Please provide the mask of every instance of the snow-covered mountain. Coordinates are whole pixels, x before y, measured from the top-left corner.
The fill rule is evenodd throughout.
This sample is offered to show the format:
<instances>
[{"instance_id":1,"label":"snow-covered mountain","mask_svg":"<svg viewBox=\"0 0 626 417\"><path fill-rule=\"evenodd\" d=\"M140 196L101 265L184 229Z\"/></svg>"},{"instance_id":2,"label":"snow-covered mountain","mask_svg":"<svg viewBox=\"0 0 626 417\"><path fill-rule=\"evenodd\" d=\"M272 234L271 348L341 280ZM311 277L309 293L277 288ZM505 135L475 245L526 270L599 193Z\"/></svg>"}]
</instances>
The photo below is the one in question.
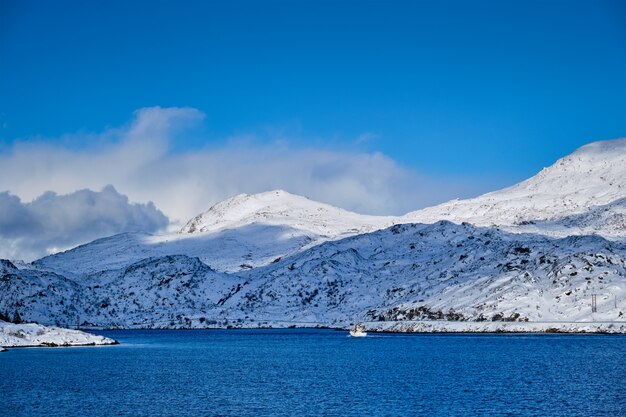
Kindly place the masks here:
<instances>
[{"instance_id":1,"label":"snow-covered mountain","mask_svg":"<svg viewBox=\"0 0 626 417\"><path fill-rule=\"evenodd\" d=\"M281 191L237 196L216 205L187 223L179 233L157 236L136 233L111 236L29 264L0 262L0 311L18 311L23 318L46 323L73 324L78 316L83 323L100 326L158 328L278 325L344 325L356 316L379 328L404 330L434 328L495 330L493 326L475 323L516 323L518 329L549 329L555 322L567 330L626 331L626 301L626 139L589 144L518 185L468 200L454 201L398 217L363 216ZM585 323L586 328L576 324L563 327L564 322ZM591 309L593 294L597 301L596 312Z\"/></svg>"},{"instance_id":2,"label":"snow-covered mountain","mask_svg":"<svg viewBox=\"0 0 626 417\"><path fill-rule=\"evenodd\" d=\"M558 236L593 233L609 237L626 237L626 139L595 142L582 147L529 179L511 187L466 200L455 200L439 205L410 213L404 216L402 222L421 223L431 223L441 220L449 220L456 223L467 222L482 226L500 226L512 231L530 232Z\"/></svg>"},{"instance_id":3,"label":"snow-covered mountain","mask_svg":"<svg viewBox=\"0 0 626 417\"><path fill-rule=\"evenodd\" d=\"M242 194L219 203L189 221L179 233L155 236L141 233L128 233L101 239L65 252L49 256L35 262L36 266L70 275L81 275L119 267L147 258L182 254L195 257L219 271L235 272L266 265L283 257L293 255L323 242L382 229L398 223L433 223L443 219L458 223L467 222L481 226L496 226L512 232L532 233L558 237L577 235L597 234L609 238L626 238L626 138L618 140L592 143L561 159L532 178L511 187L468 200L457 200L397 217L369 216L354 213L279 190L252 195Z\"/></svg>"},{"instance_id":4,"label":"snow-covered mountain","mask_svg":"<svg viewBox=\"0 0 626 417\"><path fill-rule=\"evenodd\" d=\"M279 190L253 195L239 195L217 204L188 222L179 233L152 235L141 233L127 233L101 239L65 252L45 257L33 263L38 267L74 276L117 268L148 258L182 254L198 258L216 270L235 272L264 265L325 241L381 229L393 223L394 217L361 215Z\"/></svg>"},{"instance_id":5,"label":"snow-covered mountain","mask_svg":"<svg viewBox=\"0 0 626 417\"><path fill-rule=\"evenodd\" d=\"M196 258L181 255L146 259L128 266L89 275L72 285L64 277L36 270L9 268L0 282L0 294L8 294L0 300L0 309L11 311L16 308L24 318L45 323L69 324L78 316L85 325L124 327L170 327L255 326L265 323L276 325L344 325L355 317L374 322L414 320L553 322L621 321L626 311L626 245L595 236L560 238L521 234L442 221L431 225L405 224L374 232L325 243L272 264L235 274L216 272ZM597 312L592 312L590 305L592 294L597 294Z\"/></svg>"}]
</instances>

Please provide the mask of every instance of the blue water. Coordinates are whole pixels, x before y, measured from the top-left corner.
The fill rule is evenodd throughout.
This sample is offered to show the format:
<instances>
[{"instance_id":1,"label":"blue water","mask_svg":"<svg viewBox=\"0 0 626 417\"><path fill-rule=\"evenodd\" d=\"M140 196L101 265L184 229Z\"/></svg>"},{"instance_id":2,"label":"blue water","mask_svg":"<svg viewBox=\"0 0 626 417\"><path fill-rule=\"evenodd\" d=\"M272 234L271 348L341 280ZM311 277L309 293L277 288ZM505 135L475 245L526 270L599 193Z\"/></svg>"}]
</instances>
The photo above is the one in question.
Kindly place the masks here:
<instances>
[{"instance_id":1,"label":"blue water","mask_svg":"<svg viewBox=\"0 0 626 417\"><path fill-rule=\"evenodd\" d=\"M120 346L102 347L13 349L0 355L0 414L4 416L38 415L55 416L165 415L172 416L226 415L230 416L297 415L408 415L471 416L626 416L626 336L578 335L422 335L376 334L360 339L348 338L344 332L328 330L292 330L171 331L102 331L96 332L121 341Z\"/></svg>"}]
</instances>

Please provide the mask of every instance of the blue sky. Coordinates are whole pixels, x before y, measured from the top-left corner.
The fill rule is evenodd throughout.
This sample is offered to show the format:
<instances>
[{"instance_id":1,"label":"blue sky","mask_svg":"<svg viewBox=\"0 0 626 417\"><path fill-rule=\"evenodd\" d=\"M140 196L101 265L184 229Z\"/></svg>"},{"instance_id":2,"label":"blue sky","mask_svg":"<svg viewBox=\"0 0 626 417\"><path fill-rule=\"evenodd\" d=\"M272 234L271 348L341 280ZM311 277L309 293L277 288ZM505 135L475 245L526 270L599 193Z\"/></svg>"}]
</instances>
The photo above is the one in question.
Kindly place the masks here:
<instances>
[{"instance_id":1,"label":"blue sky","mask_svg":"<svg viewBox=\"0 0 626 417\"><path fill-rule=\"evenodd\" d=\"M38 135L55 138L67 132L100 130L125 123L134 109L152 106L190 106L207 114L204 132L175 144L179 148L200 146L235 134L252 132L269 135L276 130L305 141L313 140L334 146L356 146L354 140L366 132L371 139L357 145L381 151L403 163L429 172L503 176L519 180L586 142L626 135L626 5L620 1L417 1L405 2L257 1L210 2L136 1L126 2L2 1L1 39L2 74L1 83L2 143Z\"/></svg>"},{"instance_id":2,"label":"blue sky","mask_svg":"<svg viewBox=\"0 0 626 417\"><path fill-rule=\"evenodd\" d=\"M0 149L0 190L29 201L46 191L68 194L83 188L97 191L110 184L133 201L153 201L171 218L182 220L191 212L235 193L284 188L347 208L366 212L395 214L456 197L468 197L525 179L586 142L626 136L626 4L622 1L267 1L0 1ZM233 162L228 170L215 173L214 186L194 189L201 196L185 210L166 206L165 198L146 193L131 171L124 177L103 168L81 182L82 171L62 173L68 164L79 167L87 160L100 161L104 167L121 154L140 165L132 172L154 173L142 167L158 162L141 159L146 147L156 147L161 169L179 172L182 163L195 163L198 169L217 157ZM148 121L159 124L149 135L141 134L143 146L133 146L134 130ZM40 155L42 165L25 170L22 155ZM296 162L291 173L272 154ZM260 174L263 180L242 175L252 164ZM179 185L203 181L190 173ZM207 159L193 159L191 155L204 152ZM399 198L399 194L414 192L415 198ZM254 155L265 155L266 162L253 159ZM311 166L304 176L298 166ZM236 160L247 160L246 166L236 166ZM301 182L288 181L300 174Z\"/></svg>"}]
</instances>

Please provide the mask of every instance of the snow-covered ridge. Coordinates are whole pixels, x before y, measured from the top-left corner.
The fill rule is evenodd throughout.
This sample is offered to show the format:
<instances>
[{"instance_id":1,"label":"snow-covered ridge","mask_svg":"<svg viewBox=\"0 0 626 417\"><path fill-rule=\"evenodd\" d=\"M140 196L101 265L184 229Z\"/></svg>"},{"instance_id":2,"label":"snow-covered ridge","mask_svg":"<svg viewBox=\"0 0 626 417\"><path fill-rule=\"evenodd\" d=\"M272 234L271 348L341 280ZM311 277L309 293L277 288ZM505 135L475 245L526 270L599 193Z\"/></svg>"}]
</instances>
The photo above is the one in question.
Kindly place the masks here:
<instances>
[{"instance_id":1,"label":"snow-covered ridge","mask_svg":"<svg viewBox=\"0 0 626 417\"><path fill-rule=\"evenodd\" d=\"M619 217L623 217L626 194L626 139L621 139L591 143L560 159L531 178L508 188L490 193L469 200L454 200L443 204L409 213L403 217L403 222L420 222L431 223L444 219L459 223L465 221L477 225L490 225L503 226L512 231L528 231L527 225L536 222L552 222L552 227L531 228L533 232L559 236L570 235L567 225L559 224L559 220L577 215L584 215L597 207L606 205L610 211L612 203L622 200L617 206ZM626 237L626 228L618 221L617 227L590 224L578 231L575 224L571 231L577 234L589 231L609 237Z\"/></svg>"},{"instance_id":2,"label":"snow-covered ridge","mask_svg":"<svg viewBox=\"0 0 626 417\"><path fill-rule=\"evenodd\" d=\"M79 346L102 345L110 345L117 344L116 340L83 332L78 330L74 330L56 327L48 327L32 323L16 324L0 321L0 348L13 347L35 347L44 346L48 347L59 346Z\"/></svg>"},{"instance_id":3,"label":"snow-covered ridge","mask_svg":"<svg viewBox=\"0 0 626 417\"><path fill-rule=\"evenodd\" d=\"M180 233L212 232L255 224L282 226L310 236L319 236L333 239L382 229L396 223L433 223L443 219L458 223L467 222L480 226L499 226L513 232L528 232L560 237L571 235L597 234L610 238L626 237L626 138L591 143L560 159L531 178L510 187L471 199L452 201L397 217L364 216L279 190L252 195L242 194L215 205L186 224Z\"/></svg>"},{"instance_id":4,"label":"snow-covered ridge","mask_svg":"<svg viewBox=\"0 0 626 417\"><path fill-rule=\"evenodd\" d=\"M531 228L533 232L557 236L568 236L568 224L559 224L559 220L577 215L584 215L603 205L604 218L611 217L613 210L617 211L617 220L608 220L610 224L587 222L586 227L571 230L576 234L596 233L609 237L626 236L626 228L621 227L620 220L623 216L626 197L626 138L591 143L560 159L531 178L510 187L467 200L455 200L398 217L364 216L279 190L252 195L242 194L217 204L188 222L182 229L180 233L213 232L219 230L236 228L252 224L279 225L312 234L333 238L378 230L397 223L433 223L440 220L449 220L456 223L467 222L483 226L503 226L512 231L528 231L527 224L534 222L551 222L551 227Z\"/></svg>"},{"instance_id":5,"label":"snow-covered ridge","mask_svg":"<svg viewBox=\"0 0 626 417\"><path fill-rule=\"evenodd\" d=\"M398 217L386 217L361 215L279 190L252 195L242 194L219 203L192 219L177 233L155 236L138 233L128 233L97 240L69 251L46 257L34 263L37 267L62 273L66 276L88 274L121 267L146 258L181 254L197 258L217 270L231 273L265 265L327 241L379 230L400 223L434 223L440 220L448 220L457 223L468 222L475 225L500 227L514 233L529 233L558 237L593 234L615 239L626 238L626 139L591 143L561 159L532 178L511 187L472 199L453 201Z\"/></svg>"}]
</instances>

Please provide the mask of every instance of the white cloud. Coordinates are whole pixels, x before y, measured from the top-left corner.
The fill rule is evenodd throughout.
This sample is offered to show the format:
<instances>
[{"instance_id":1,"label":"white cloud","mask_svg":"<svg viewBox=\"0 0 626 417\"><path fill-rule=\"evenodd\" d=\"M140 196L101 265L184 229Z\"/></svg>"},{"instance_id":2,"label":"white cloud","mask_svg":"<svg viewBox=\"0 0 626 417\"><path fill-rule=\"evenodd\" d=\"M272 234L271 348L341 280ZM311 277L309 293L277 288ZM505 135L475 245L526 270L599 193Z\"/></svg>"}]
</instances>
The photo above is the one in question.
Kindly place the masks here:
<instances>
[{"instance_id":1,"label":"white cloud","mask_svg":"<svg viewBox=\"0 0 626 417\"><path fill-rule=\"evenodd\" d=\"M168 226L168 218L152 204L131 204L126 196L121 195L110 185L99 192L80 190L64 196L48 191L29 203L23 203L20 198L6 192L0 193L0 258L20 258L29 260L104 236L131 231L155 232Z\"/></svg>"},{"instance_id":2,"label":"white cloud","mask_svg":"<svg viewBox=\"0 0 626 417\"><path fill-rule=\"evenodd\" d=\"M364 152L294 146L282 136L272 143L256 141L253 136L229 139L225 145L184 152L171 152L170 144L184 140L184 128L200 125L204 116L200 111L190 108L166 108L155 107L136 110L133 120L125 127L110 129L98 134L75 134L56 140L34 140L18 142L0 155L0 191L6 190L25 201L29 201L48 191L66 194L82 189L101 189L110 183L134 202L151 201L177 224L183 223L216 202L242 192L253 193L279 188L361 213L378 214L399 214L452 198L468 196L482 190L477 184L439 179L422 175L401 166L389 157L377 152ZM365 138L373 137L371 133L364 133Z\"/></svg>"}]
</instances>

